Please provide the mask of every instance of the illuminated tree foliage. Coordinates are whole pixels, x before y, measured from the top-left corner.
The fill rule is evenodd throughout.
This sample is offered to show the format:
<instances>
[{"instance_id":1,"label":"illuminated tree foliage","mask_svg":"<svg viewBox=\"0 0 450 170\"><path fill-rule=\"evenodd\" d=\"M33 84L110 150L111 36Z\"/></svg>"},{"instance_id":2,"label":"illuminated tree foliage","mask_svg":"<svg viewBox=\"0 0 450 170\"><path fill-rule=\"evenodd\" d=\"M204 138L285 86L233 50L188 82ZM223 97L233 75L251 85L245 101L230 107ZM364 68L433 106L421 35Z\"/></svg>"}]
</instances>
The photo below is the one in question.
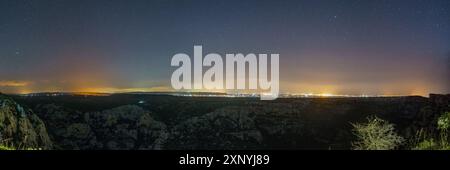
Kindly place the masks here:
<instances>
[{"instance_id":1,"label":"illuminated tree foliage","mask_svg":"<svg viewBox=\"0 0 450 170\"><path fill-rule=\"evenodd\" d=\"M353 131L357 138L357 140L352 143L353 149L358 150L389 150L397 148L405 140L394 131L394 125L386 121L374 116L375 117L369 117L367 123L359 123L353 124Z\"/></svg>"},{"instance_id":2,"label":"illuminated tree foliage","mask_svg":"<svg viewBox=\"0 0 450 170\"><path fill-rule=\"evenodd\" d=\"M426 133L427 132L422 131L418 134L416 138L420 141L416 142L412 149L417 150L450 150L450 144L449 139L448 130L450 127L450 112L446 112L440 116L437 121L437 129L439 130L439 134L438 136L434 136Z\"/></svg>"}]
</instances>

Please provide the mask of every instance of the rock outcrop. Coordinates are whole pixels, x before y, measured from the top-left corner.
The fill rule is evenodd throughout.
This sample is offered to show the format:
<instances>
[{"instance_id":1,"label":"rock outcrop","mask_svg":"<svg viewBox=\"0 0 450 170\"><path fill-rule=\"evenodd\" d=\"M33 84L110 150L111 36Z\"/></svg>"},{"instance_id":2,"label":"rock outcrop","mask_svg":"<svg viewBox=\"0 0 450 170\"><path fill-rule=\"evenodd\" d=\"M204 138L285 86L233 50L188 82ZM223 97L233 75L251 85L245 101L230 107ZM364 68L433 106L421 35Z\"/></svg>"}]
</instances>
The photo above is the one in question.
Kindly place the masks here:
<instances>
[{"instance_id":1,"label":"rock outcrop","mask_svg":"<svg viewBox=\"0 0 450 170\"><path fill-rule=\"evenodd\" d=\"M155 150L162 149L162 145L166 140L168 135L165 124L154 120L149 113L140 107L132 105L118 107L110 110L109 110L87 114L86 120L96 135L98 141L104 149L111 149L115 150L120 149L150 149Z\"/></svg>"},{"instance_id":2,"label":"rock outcrop","mask_svg":"<svg viewBox=\"0 0 450 170\"><path fill-rule=\"evenodd\" d=\"M173 149L249 149L256 148L261 145L263 139L261 133L257 128L254 121L256 114L253 112L248 110L237 108L224 108L202 116L192 118L176 126L172 129L170 137L167 144L167 147Z\"/></svg>"},{"instance_id":3,"label":"rock outcrop","mask_svg":"<svg viewBox=\"0 0 450 170\"><path fill-rule=\"evenodd\" d=\"M168 136L165 124L154 120L147 111L137 106L129 105L119 107L99 112L90 112L84 113L59 106L51 104L40 106L36 109L49 127L49 132L56 145L55 147L59 149L107 149L116 150L125 149L129 150L134 149L161 149L163 144Z\"/></svg>"},{"instance_id":4,"label":"rock outcrop","mask_svg":"<svg viewBox=\"0 0 450 170\"><path fill-rule=\"evenodd\" d=\"M5 145L11 148L20 149L52 149L52 143L47 132L46 127L41 119L29 109L20 105L8 97L0 94L0 144Z\"/></svg>"}]
</instances>

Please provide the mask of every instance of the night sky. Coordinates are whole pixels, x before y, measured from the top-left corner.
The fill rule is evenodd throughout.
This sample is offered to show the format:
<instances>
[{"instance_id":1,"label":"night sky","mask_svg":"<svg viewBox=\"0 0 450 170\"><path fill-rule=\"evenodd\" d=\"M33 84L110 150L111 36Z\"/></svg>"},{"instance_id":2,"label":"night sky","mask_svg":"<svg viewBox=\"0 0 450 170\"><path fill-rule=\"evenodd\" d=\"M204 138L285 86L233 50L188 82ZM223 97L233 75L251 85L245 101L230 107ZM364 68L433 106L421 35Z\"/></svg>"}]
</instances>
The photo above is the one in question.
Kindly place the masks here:
<instances>
[{"instance_id":1,"label":"night sky","mask_svg":"<svg viewBox=\"0 0 450 170\"><path fill-rule=\"evenodd\" d=\"M192 56L193 45L203 45L204 53L212 52L221 54L232 53L280 53L280 92L388 95L426 95L430 93L450 93L450 0L348 0L268 1L196 0L186 1L109 0L1 0L0 5L0 91L4 93L21 93L58 91L87 92L163 91L170 90L170 77L175 68L169 65L173 54L186 53Z\"/></svg>"}]
</instances>

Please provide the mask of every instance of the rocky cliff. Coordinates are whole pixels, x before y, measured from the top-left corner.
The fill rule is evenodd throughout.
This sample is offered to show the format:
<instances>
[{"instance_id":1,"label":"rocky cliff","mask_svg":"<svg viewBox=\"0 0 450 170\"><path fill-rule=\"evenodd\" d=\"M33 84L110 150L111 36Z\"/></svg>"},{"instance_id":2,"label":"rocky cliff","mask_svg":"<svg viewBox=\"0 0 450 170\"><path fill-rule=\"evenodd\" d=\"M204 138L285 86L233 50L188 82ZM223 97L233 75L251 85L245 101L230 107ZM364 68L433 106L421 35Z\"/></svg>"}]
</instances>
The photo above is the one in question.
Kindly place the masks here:
<instances>
[{"instance_id":1,"label":"rocky cliff","mask_svg":"<svg viewBox=\"0 0 450 170\"><path fill-rule=\"evenodd\" d=\"M52 143L47 132L46 127L41 119L29 109L20 105L8 97L0 94L0 145L7 146L11 148L20 149L52 149Z\"/></svg>"},{"instance_id":2,"label":"rocky cliff","mask_svg":"<svg viewBox=\"0 0 450 170\"><path fill-rule=\"evenodd\" d=\"M179 98L168 100L163 97L156 98L153 103L140 104L136 101L145 100L152 101L156 96L127 96L139 98L130 102L121 102L125 96L115 99L107 97L101 99L80 98L81 103L73 104L67 97L56 100L52 98L17 98L17 101L33 108L34 112L18 104L9 98L4 96L0 97L0 130L2 141L22 147L64 149L109 149L113 150L124 149L128 150L139 149L318 149L349 149L353 136L351 123L365 121L368 116L376 115L395 124L396 129L402 137L409 139L414 138L419 130L424 130L432 134L436 134L436 120L444 112L450 110L450 95L432 95L428 98L422 97L351 98L283 99L269 102L247 99L215 99ZM100 106L106 101L111 100L118 104L105 110ZM83 111L87 104L101 108L97 110ZM33 101L26 104L27 99ZM55 100L61 103L54 104Z\"/></svg>"},{"instance_id":3,"label":"rocky cliff","mask_svg":"<svg viewBox=\"0 0 450 170\"><path fill-rule=\"evenodd\" d=\"M161 149L163 144L168 136L165 124L154 120L147 111L137 106L131 105L127 105L111 109L98 112L88 112L84 113L59 106L49 104L37 107L36 110L48 126L50 135L55 143L55 149L100 149L117 150L124 149L128 150L137 149Z\"/></svg>"}]
</instances>

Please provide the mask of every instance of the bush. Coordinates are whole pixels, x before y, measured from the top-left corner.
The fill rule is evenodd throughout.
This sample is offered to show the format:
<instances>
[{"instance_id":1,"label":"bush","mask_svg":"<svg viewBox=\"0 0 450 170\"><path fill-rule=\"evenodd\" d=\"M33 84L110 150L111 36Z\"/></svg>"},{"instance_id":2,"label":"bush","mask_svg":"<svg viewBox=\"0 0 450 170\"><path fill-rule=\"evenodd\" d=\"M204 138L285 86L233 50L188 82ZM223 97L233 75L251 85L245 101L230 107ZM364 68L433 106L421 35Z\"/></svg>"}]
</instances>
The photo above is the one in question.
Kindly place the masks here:
<instances>
[{"instance_id":1,"label":"bush","mask_svg":"<svg viewBox=\"0 0 450 170\"><path fill-rule=\"evenodd\" d=\"M414 150L450 150L450 145L449 141L448 130L450 127L450 112L446 112L440 116L437 121L437 129L439 130L439 134L438 136L434 135L428 135L421 130L416 136L415 140L420 142L415 142L413 147L411 148Z\"/></svg>"},{"instance_id":2,"label":"bush","mask_svg":"<svg viewBox=\"0 0 450 170\"><path fill-rule=\"evenodd\" d=\"M352 124L353 128L353 131L357 138L357 140L352 143L353 149L358 150L390 150L396 148L403 143L404 139L400 136L394 131L394 125L390 123L375 116L368 118L368 123L360 123Z\"/></svg>"},{"instance_id":3,"label":"bush","mask_svg":"<svg viewBox=\"0 0 450 170\"><path fill-rule=\"evenodd\" d=\"M15 148L7 147L9 146L0 145L0 150L15 150Z\"/></svg>"},{"instance_id":4,"label":"bush","mask_svg":"<svg viewBox=\"0 0 450 170\"><path fill-rule=\"evenodd\" d=\"M447 131L450 127L450 112L445 112L444 114L439 117L438 122L438 126L437 128L443 132L447 132Z\"/></svg>"}]
</instances>

